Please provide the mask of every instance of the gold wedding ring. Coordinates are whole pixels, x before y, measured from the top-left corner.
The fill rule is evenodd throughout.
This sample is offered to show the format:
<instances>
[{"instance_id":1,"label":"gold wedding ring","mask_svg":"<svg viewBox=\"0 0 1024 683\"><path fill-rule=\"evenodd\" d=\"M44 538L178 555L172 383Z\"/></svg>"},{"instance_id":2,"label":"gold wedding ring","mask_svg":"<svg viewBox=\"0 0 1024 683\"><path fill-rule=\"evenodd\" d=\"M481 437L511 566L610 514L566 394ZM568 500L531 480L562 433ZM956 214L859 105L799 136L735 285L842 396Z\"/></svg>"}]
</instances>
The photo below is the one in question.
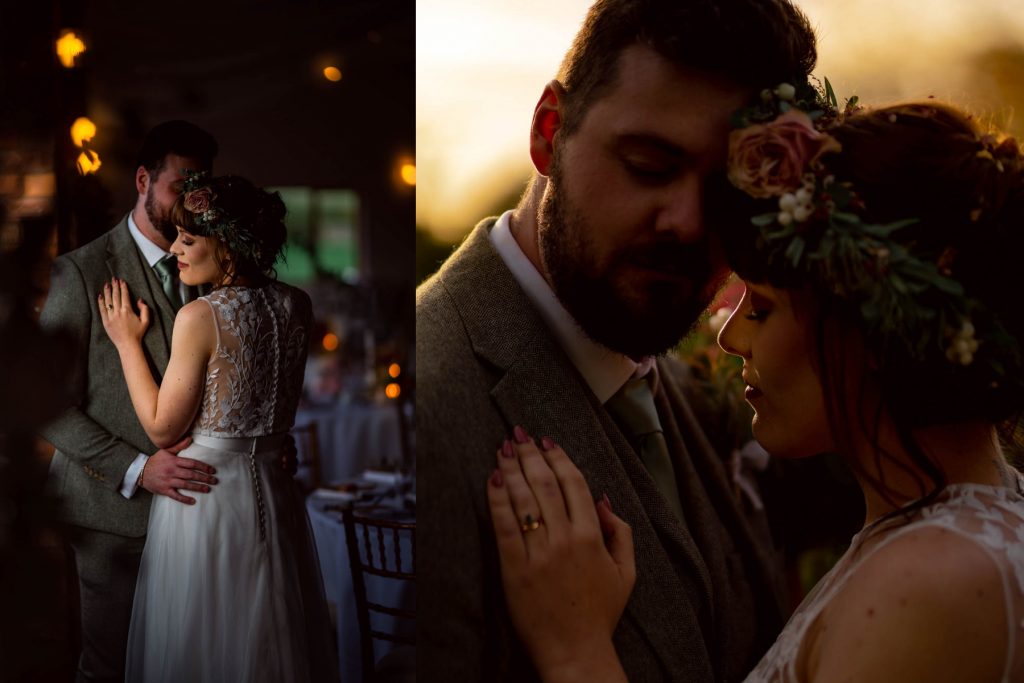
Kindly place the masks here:
<instances>
[{"instance_id":1,"label":"gold wedding ring","mask_svg":"<svg viewBox=\"0 0 1024 683\"><path fill-rule=\"evenodd\" d=\"M534 518L531 514L527 514L520 526L521 532L524 533L538 529L540 527L542 520L541 518Z\"/></svg>"}]
</instances>

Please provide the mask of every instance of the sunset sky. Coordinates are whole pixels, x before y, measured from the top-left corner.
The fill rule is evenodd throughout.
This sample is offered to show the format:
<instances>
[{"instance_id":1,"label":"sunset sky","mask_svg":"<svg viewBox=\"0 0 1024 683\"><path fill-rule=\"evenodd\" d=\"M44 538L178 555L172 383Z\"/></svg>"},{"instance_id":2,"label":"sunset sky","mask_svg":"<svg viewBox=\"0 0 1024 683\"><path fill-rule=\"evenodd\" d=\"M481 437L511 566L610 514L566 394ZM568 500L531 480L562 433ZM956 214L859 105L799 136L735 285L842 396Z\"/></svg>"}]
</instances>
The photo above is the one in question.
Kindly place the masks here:
<instances>
[{"instance_id":1,"label":"sunset sky","mask_svg":"<svg viewBox=\"0 0 1024 683\"><path fill-rule=\"evenodd\" d=\"M530 117L544 84L552 78L591 0L417 0L417 138L417 224L443 239L454 240L464 234L502 198L522 188L531 170L527 146ZM868 103L932 95L968 105L1004 123L1012 118L1012 104L1024 108L1024 94L1018 89L995 99L994 69L990 60L979 65L979 56L993 49L1008 51L1018 69L1024 63L1024 11L1019 0L803 0L797 2L810 18L819 38L818 76L828 76L841 99L855 93Z\"/></svg>"}]
</instances>

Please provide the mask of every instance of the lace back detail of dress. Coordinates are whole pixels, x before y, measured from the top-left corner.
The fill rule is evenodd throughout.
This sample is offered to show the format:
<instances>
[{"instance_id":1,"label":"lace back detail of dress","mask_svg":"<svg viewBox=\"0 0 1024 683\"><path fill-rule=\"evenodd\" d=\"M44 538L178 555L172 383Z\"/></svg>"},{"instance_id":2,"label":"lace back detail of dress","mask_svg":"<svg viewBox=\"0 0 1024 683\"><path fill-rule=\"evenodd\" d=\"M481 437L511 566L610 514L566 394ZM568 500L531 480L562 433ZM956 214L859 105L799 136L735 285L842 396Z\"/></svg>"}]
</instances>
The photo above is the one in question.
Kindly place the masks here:
<instances>
[{"instance_id":1,"label":"lace back detail of dress","mask_svg":"<svg viewBox=\"0 0 1024 683\"><path fill-rule=\"evenodd\" d=\"M746 682L802 683L798 673L798 661L810 628L822 611L868 557L896 539L922 529L938 527L953 532L968 542L976 544L990 557L1002 576L1005 615L1008 621L1008 646L1003 682L1024 681L1024 494L1024 476L1016 474L1017 482L1015 488L996 487L970 484L951 485L942 491L934 502L906 517L889 518L874 526L870 526L855 536L849 549L830 572L820 581L797 609L775 643L748 678Z\"/></svg>"},{"instance_id":2,"label":"lace back detail of dress","mask_svg":"<svg viewBox=\"0 0 1024 683\"><path fill-rule=\"evenodd\" d=\"M217 349L208 366L202 402L194 429L196 433L214 436L261 436L285 432L290 429L298 403L305 363L310 315L308 298L286 285L272 283L262 288L223 287L203 298L213 309L218 335Z\"/></svg>"}]
</instances>

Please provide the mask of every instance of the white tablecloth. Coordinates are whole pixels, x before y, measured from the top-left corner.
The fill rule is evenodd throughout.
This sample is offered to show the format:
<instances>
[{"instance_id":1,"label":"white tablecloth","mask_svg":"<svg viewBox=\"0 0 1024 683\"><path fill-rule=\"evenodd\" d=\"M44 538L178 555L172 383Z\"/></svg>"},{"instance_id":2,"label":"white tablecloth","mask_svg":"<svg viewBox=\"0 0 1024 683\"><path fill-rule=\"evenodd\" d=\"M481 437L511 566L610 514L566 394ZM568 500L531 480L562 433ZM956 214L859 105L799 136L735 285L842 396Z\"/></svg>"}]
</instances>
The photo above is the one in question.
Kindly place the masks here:
<instances>
[{"instance_id":1,"label":"white tablecloth","mask_svg":"<svg viewBox=\"0 0 1024 683\"><path fill-rule=\"evenodd\" d=\"M384 404L352 402L331 405L301 408L297 414L295 423L297 427L312 423L316 424L320 450L322 485L331 485L354 479L364 470L381 468L387 461L393 467L402 463L400 424L396 406L390 402ZM300 451L300 461L305 456Z\"/></svg>"},{"instance_id":2,"label":"white tablecloth","mask_svg":"<svg viewBox=\"0 0 1024 683\"><path fill-rule=\"evenodd\" d=\"M357 683L363 681L360 649L360 636L352 578L344 529L339 512L323 510L326 505L337 504L337 500L329 500L314 493L307 498L307 508L318 552L327 600L336 606L341 683ZM369 600L386 605L398 605L411 610L415 605L415 588L410 582L382 579L378 577L366 576L366 583ZM371 614L371 623L388 630L394 629L395 618ZM393 644L386 641L375 641L375 655L378 659L391 649ZM403 537L401 551L404 558L412 557L411 541ZM396 507L395 516L405 522L413 519L412 514Z\"/></svg>"}]
</instances>

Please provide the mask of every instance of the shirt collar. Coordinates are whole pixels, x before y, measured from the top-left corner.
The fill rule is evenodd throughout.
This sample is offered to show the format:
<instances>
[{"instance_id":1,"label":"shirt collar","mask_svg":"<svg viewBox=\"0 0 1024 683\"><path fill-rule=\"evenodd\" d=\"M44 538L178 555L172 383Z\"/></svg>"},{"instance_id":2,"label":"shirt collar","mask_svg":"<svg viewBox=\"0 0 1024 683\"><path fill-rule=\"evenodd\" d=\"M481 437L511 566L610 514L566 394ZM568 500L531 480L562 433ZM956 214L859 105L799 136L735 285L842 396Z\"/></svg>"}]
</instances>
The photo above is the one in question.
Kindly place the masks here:
<instances>
[{"instance_id":1,"label":"shirt collar","mask_svg":"<svg viewBox=\"0 0 1024 683\"><path fill-rule=\"evenodd\" d=\"M631 377L641 368L646 372L651 366L645 362L641 364L590 339L560 302L548 283L522 251L511 232L511 211L506 211L497 221L490 232L490 238L496 250L576 368L602 405Z\"/></svg>"},{"instance_id":2,"label":"shirt collar","mask_svg":"<svg viewBox=\"0 0 1024 683\"><path fill-rule=\"evenodd\" d=\"M134 220L130 211L127 221L130 234L138 246L143 256L150 267L154 267L157 262L170 254L148 239L139 229Z\"/></svg>"}]
</instances>

